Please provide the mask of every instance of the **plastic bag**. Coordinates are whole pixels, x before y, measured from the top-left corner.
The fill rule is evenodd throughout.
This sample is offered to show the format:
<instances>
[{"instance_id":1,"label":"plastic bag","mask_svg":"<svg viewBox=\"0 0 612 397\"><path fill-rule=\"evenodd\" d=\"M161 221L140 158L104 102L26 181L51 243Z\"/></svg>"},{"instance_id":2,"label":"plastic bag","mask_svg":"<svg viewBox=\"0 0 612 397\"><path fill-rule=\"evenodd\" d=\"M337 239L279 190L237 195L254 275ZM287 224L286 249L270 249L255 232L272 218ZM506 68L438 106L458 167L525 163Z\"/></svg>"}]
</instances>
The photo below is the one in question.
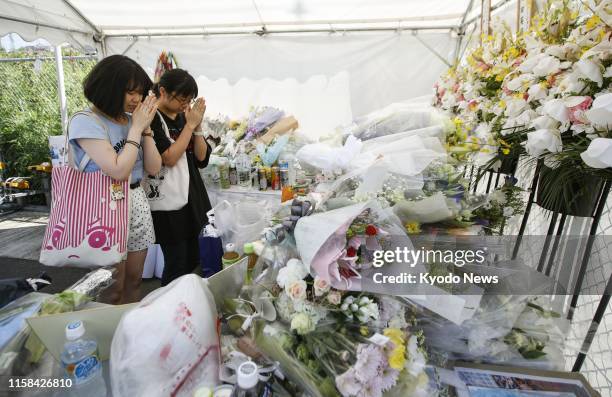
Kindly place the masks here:
<instances>
[{"instance_id":1,"label":"plastic bag","mask_svg":"<svg viewBox=\"0 0 612 397\"><path fill-rule=\"evenodd\" d=\"M217 384L220 357L217 327L217 315L214 298L202 279L196 275L190 274L177 279L170 284L147 295L138 306L124 315L119 324L112 341L110 359L110 374L113 395L118 397L137 396L192 396L194 390L199 384L213 386Z\"/></svg>"},{"instance_id":2,"label":"plastic bag","mask_svg":"<svg viewBox=\"0 0 612 397\"><path fill-rule=\"evenodd\" d=\"M296 155L299 161L321 170L347 170L351 161L360 153L362 146L361 141L350 135L342 147L332 147L323 143L317 143L305 145L298 151Z\"/></svg>"},{"instance_id":3,"label":"plastic bag","mask_svg":"<svg viewBox=\"0 0 612 397\"><path fill-rule=\"evenodd\" d=\"M431 107L426 106L422 104L400 103L394 103L386 107L359 118L354 121L353 125L347 128L348 132L365 141L374 138L427 127L434 125L437 121L434 115L436 111Z\"/></svg>"},{"instance_id":4,"label":"plastic bag","mask_svg":"<svg viewBox=\"0 0 612 397\"><path fill-rule=\"evenodd\" d=\"M562 370L564 365L563 352L572 349L564 343L570 322L553 311L543 309L549 305L545 301L548 297L540 296L536 297L520 296L489 295L483 298L480 306L474 316L460 325L429 315L424 316L418 320L419 326L423 327L428 346L434 351L451 360L480 361L489 363Z\"/></svg>"},{"instance_id":5,"label":"plastic bag","mask_svg":"<svg viewBox=\"0 0 612 397\"><path fill-rule=\"evenodd\" d=\"M225 199L214 208L215 218L215 225L220 233L225 243L232 242L241 250L244 243L250 242L258 239L266 224L268 217L268 213L263 202L248 201L235 202L231 203Z\"/></svg>"}]
</instances>

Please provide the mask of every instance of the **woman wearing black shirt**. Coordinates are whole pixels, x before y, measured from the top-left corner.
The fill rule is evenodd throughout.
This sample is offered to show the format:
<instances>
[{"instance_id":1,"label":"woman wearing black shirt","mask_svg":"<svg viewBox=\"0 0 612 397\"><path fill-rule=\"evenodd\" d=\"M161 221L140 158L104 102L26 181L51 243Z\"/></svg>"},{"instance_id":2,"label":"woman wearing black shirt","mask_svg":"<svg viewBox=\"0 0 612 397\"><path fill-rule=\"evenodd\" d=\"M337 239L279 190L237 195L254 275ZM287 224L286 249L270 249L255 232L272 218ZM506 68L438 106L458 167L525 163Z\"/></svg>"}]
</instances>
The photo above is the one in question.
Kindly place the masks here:
<instances>
[{"instance_id":1,"label":"woman wearing black shirt","mask_svg":"<svg viewBox=\"0 0 612 397\"><path fill-rule=\"evenodd\" d=\"M156 241L161 247L164 257L165 264L161 282L162 286L181 276L192 272L199 262L198 234L207 222L206 214L211 208L206 190L198 169L207 166L211 150L203 136L200 125L206 108L204 98L198 98L192 108L191 103L198 93L197 83L185 70L175 69L165 73L154 87L154 91L158 99L158 113L151 124L157 148L162 157L163 164L167 167L173 167L185 152L189 171L189 185L188 202L183 208L173 211L151 211L156 235ZM174 142L167 138L163 121L167 127L169 134Z\"/></svg>"}]
</instances>

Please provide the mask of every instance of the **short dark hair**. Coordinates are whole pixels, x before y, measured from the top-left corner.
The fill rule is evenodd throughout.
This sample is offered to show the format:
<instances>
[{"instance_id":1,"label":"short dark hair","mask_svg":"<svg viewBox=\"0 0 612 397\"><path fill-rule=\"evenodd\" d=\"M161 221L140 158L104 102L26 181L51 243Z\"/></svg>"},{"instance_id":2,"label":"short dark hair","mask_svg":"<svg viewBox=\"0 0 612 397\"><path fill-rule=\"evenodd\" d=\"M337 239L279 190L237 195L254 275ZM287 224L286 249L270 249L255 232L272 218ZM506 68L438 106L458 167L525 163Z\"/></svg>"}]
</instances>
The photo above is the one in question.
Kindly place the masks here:
<instances>
[{"instance_id":1,"label":"short dark hair","mask_svg":"<svg viewBox=\"0 0 612 397\"><path fill-rule=\"evenodd\" d=\"M153 88L154 93L159 97L159 88L164 87L167 92L176 96L191 97L195 98L198 94L198 87L195 80L186 70L180 69L173 69L165 72L161 77L158 83L155 84Z\"/></svg>"},{"instance_id":2,"label":"short dark hair","mask_svg":"<svg viewBox=\"0 0 612 397\"><path fill-rule=\"evenodd\" d=\"M85 79L83 85L85 97L97 108L110 117L118 117L124 113L125 92L138 91L144 95L150 90L153 83L150 78L141 66L135 61L128 57L121 55L113 55L103 59L95 65Z\"/></svg>"}]
</instances>

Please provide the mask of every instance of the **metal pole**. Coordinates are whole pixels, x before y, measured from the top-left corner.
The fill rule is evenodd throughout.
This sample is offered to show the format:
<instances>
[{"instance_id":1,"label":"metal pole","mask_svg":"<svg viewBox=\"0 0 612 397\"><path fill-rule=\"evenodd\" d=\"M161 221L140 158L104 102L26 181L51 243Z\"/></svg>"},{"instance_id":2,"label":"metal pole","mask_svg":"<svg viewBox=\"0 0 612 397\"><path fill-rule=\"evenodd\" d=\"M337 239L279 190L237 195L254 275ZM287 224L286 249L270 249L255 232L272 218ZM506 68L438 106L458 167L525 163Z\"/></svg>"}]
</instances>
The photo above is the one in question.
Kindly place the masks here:
<instances>
[{"instance_id":1,"label":"metal pole","mask_svg":"<svg viewBox=\"0 0 612 397\"><path fill-rule=\"evenodd\" d=\"M62 45L60 45L55 47L56 70L57 72L57 85L59 102L61 119L62 133L65 134L66 132L68 120L67 102L66 97L64 79L64 74L62 54Z\"/></svg>"}]
</instances>

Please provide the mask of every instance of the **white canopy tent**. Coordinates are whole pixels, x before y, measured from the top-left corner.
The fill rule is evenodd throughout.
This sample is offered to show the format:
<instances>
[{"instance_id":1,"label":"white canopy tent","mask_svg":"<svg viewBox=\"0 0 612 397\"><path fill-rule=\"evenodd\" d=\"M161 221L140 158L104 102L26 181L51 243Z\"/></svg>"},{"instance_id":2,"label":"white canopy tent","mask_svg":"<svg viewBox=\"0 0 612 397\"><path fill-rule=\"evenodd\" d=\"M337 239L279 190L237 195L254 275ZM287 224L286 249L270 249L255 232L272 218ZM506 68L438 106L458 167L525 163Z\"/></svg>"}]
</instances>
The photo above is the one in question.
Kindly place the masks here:
<instances>
[{"instance_id":1,"label":"white canopy tent","mask_svg":"<svg viewBox=\"0 0 612 397\"><path fill-rule=\"evenodd\" d=\"M460 52L466 26L478 19L482 2L474 0L441 0L437 1L409 0L234 0L230 2L188 0L173 1L151 0L0 0L0 35L14 32L29 40L42 37L55 45L66 42L81 47L95 46L101 55L122 54L132 57L151 73L161 50L172 50L180 66L195 76L208 103L208 114L220 113L235 116L245 114L249 105L274 105L295 114L309 134L321 135L353 118L395 102L430 93L434 82ZM508 0L493 1L493 9L504 8Z\"/></svg>"}]
</instances>

